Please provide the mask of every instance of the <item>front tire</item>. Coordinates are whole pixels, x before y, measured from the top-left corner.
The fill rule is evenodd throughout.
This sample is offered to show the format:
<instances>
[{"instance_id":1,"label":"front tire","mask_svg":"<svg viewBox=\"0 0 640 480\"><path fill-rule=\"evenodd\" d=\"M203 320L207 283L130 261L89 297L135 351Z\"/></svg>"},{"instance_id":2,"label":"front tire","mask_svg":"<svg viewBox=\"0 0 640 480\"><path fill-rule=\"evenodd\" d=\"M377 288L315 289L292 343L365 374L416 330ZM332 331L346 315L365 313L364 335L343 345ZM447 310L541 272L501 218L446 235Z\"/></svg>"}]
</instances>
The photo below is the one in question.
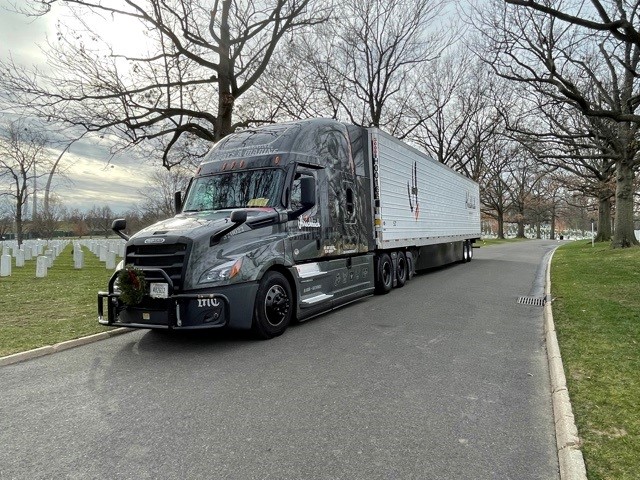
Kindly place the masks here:
<instances>
[{"instance_id":1,"label":"front tire","mask_svg":"<svg viewBox=\"0 0 640 480\"><path fill-rule=\"evenodd\" d=\"M281 335L287 328L291 321L293 310L293 302L291 288L289 283L282 273L271 271L264 276L260 283L256 297L252 329L257 338L268 339Z\"/></svg>"}]
</instances>

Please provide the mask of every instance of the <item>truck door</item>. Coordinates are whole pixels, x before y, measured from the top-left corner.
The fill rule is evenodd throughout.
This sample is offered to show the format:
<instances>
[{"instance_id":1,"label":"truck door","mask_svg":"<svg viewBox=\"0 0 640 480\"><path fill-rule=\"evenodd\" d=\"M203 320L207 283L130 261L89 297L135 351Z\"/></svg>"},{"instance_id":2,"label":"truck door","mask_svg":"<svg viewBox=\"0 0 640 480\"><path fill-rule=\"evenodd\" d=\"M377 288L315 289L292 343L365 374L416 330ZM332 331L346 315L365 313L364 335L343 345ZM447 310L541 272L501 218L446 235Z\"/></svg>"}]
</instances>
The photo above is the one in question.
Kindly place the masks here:
<instances>
[{"instance_id":1,"label":"truck door","mask_svg":"<svg viewBox=\"0 0 640 480\"><path fill-rule=\"evenodd\" d=\"M315 206L304 212L296 219L290 221L288 225L289 235L294 261L298 263L314 259L322 255L322 227L323 213L326 209L326 200L323 201L322 189L317 187L322 183L323 171L297 165L291 190L289 209L295 211L302 207L301 196L301 187L302 179L306 177L314 177L316 184L316 202Z\"/></svg>"}]
</instances>

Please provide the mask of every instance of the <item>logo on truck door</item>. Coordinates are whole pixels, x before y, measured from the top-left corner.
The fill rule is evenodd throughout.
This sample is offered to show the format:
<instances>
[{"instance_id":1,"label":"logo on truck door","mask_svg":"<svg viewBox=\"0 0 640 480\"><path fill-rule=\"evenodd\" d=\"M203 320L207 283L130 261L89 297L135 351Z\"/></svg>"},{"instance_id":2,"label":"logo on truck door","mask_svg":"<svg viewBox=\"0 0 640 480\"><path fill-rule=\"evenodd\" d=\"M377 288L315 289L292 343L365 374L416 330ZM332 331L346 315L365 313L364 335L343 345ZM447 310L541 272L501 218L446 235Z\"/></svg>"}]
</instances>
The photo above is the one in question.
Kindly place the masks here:
<instances>
[{"instance_id":1,"label":"logo on truck door","mask_svg":"<svg viewBox=\"0 0 640 480\"><path fill-rule=\"evenodd\" d=\"M411 174L411 182L407 181L407 189L409 201L409 205L415 219L417 222L419 215L418 186L417 173L417 162L414 162Z\"/></svg>"}]
</instances>

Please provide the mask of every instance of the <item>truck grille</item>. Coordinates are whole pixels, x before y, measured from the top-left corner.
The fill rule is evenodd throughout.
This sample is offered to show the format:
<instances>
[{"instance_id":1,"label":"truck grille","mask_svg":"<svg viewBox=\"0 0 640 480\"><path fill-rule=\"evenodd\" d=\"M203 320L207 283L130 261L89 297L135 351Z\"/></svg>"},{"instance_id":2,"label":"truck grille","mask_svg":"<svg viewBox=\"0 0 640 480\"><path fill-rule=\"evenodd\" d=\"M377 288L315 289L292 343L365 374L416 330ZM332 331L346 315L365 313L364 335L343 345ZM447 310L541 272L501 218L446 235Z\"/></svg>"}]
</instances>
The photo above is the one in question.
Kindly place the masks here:
<instances>
[{"instance_id":1,"label":"truck grille","mask_svg":"<svg viewBox=\"0 0 640 480\"><path fill-rule=\"evenodd\" d=\"M186 263L188 250L188 245L184 243L164 243L162 244L154 244L132 245L127 248L126 257L126 264L131 264L139 268L156 268L164 270L171 279L174 287L174 291L180 291L182 287L182 275L183 267ZM146 272L145 276L148 282L159 281L164 280L162 276L155 272Z\"/></svg>"}]
</instances>

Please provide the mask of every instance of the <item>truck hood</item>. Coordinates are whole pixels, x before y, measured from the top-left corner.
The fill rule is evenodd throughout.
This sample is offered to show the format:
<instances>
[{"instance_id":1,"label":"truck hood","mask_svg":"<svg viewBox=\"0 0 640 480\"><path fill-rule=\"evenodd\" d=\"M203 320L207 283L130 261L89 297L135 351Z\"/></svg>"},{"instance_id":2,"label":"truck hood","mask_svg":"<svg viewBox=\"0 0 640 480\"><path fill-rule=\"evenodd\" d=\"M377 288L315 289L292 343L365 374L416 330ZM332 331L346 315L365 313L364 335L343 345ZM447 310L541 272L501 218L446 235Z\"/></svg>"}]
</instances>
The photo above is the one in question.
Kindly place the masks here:
<instances>
[{"instance_id":1,"label":"truck hood","mask_svg":"<svg viewBox=\"0 0 640 480\"><path fill-rule=\"evenodd\" d=\"M172 218L158 222L141 230L130 238L135 239L145 237L166 235L173 236L186 236L192 238L196 238L202 235L212 235L222 230L230 225L230 215L232 210L221 210L219 211L197 212L191 212L179 214ZM272 216L276 211L274 208L247 208L247 222L255 221L262 217Z\"/></svg>"}]
</instances>

